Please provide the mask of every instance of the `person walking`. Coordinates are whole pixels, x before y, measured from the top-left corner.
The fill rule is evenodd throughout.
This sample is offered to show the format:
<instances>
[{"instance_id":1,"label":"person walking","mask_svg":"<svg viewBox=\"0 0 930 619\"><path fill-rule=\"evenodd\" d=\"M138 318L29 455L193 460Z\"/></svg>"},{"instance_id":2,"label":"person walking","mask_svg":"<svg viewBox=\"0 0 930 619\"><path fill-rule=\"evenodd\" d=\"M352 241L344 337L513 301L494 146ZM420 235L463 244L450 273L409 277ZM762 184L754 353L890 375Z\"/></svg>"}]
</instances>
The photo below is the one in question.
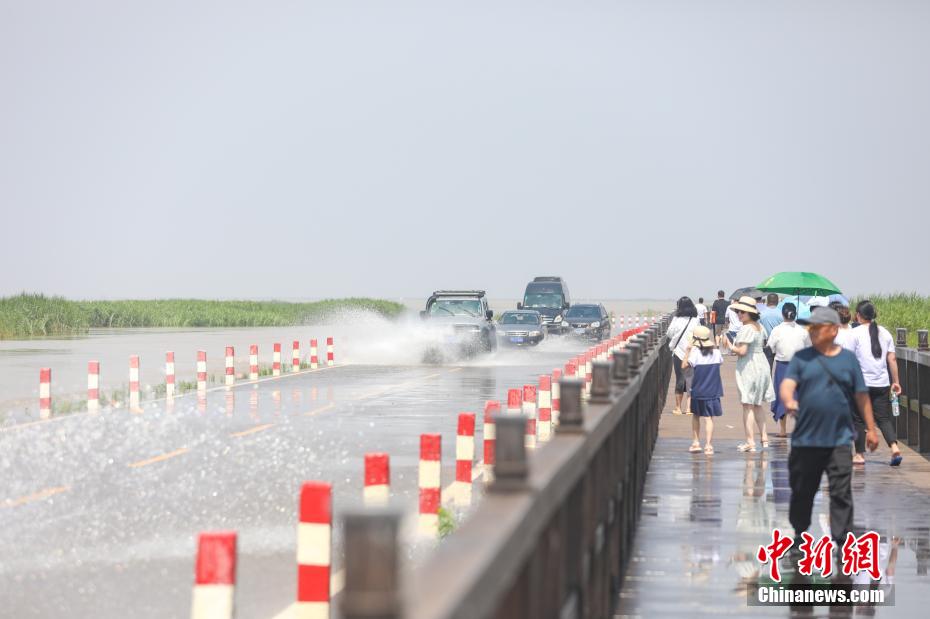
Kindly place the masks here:
<instances>
[{"instance_id":1,"label":"person walking","mask_svg":"<svg viewBox=\"0 0 930 619\"><path fill-rule=\"evenodd\" d=\"M794 529L796 545L810 525L814 499L825 471L829 484L831 535L840 548L853 524L853 496L851 486L852 469L850 444L854 437L853 410L864 420L866 427L865 441L870 450L875 450L878 442L868 391L855 355L834 343L839 323L839 315L830 308L816 308L807 319L798 319L799 323L809 325L812 346L797 352L792 359L780 388L780 396L788 413L796 417L788 463L791 492L789 507L789 520Z\"/></svg>"},{"instance_id":2,"label":"person walking","mask_svg":"<svg viewBox=\"0 0 930 619\"><path fill-rule=\"evenodd\" d=\"M777 294L773 293L769 293L766 298L766 303L760 311L760 318L759 322L765 331L766 342L764 346L763 351L769 364L771 370L774 366L774 359L775 355L767 341L771 334L774 328L778 326L783 321L782 314L778 307L779 298Z\"/></svg>"},{"instance_id":3,"label":"person walking","mask_svg":"<svg viewBox=\"0 0 930 619\"><path fill-rule=\"evenodd\" d=\"M727 329L725 335L725 340L721 349L727 349L732 355L732 346L737 334L742 327L742 323L737 312L735 310L733 306L735 304L730 304L726 311ZM749 299L749 297L743 297L743 299Z\"/></svg>"},{"instance_id":4,"label":"person walking","mask_svg":"<svg viewBox=\"0 0 930 619\"><path fill-rule=\"evenodd\" d=\"M706 326L698 326L693 330L686 357L682 363L683 367L688 367L692 370L691 389L692 430L693 440L688 452L699 453L702 449L700 443L700 419L705 419L705 444L702 451L707 455L712 455L714 451L712 444L714 418L722 415L721 399L723 391L720 369L722 360L719 350L715 348L713 335Z\"/></svg>"},{"instance_id":5,"label":"person walking","mask_svg":"<svg viewBox=\"0 0 930 619\"><path fill-rule=\"evenodd\" d=\"M725 297L725 293L722 289L717 292L717 299L712 303L711 310L714 317L714 334L718 347L721 345L720 338L725 331L726 319L726 314L729 302Z\"/></svg>"},{"instance_id":6,"label":"person walking","mask_svg":"<svg viewBox=\"0 0 930 619\"><path fill-rule=\"evenodd\" d=\"M675 407L672 412L676 415L682 415L682 403L684 399L686 414L691 414L687 398L688 384L690 380L690 371L686 372L681 362L685 359L692 332L697 326L697 311L691 298L684 296L678 299L676 313L667 330L668 345L674 356L672 363L675 375L675 392L676 400Z\"/></svg>"},{"instance_id":7,"label":"person walking","mask_svg":"<svg viewBox=\"0 0 930 619\"><path fill-rule=\"evenodd\" d=\"M890 399L891 393L898 395L901 391L893 337L888 330L877 323L877 313L873 304L868 300L863 300L856 305L856 313L859 326L851 330L850 341L851 350L858 360L868 390L875 421L892 453L890 462L891 466L899 466L903 459L897 440ZM854 414L854 422L857 429L855 444L856 453L852 460L856 464L864 464L864 418Z\"/></svg>"},{"instance_id":8,"label":"person walking","mask_svg":"<svg viewBox=\"0 0 930 619\"><path fill-rule=\"evenodd\" d=\"M736 367L736 380L743 409L743 420L746 436L746 441L738 446L740 452L756 452L753 423L758 426L762 448L769 448L765 416L762 410L762 405L775 400L770 370L763 351L763 330L759 323L759 312L752 297L745 296L740 298L738 302L730 305L729 310L735 312L742 325L731 344L732 352L738 356Z\"/></svg>"},{"instance_id":9,"label":"person walking","mask_svg":"<svg viewBox=\"0 0 930 619\"><path fill-rule=\"evenodd\" d=\"M696 305L697 315L698 321L700 326L706 326L706 316L708 312L708 309L706 305L704 305L704 301L703 297L699 297L698 302Z\"/></svg>"},{"instance_id":10,"label":"person walking","mask_svg":"<svg viewBox=\"0 0 930 619\"><path fill-rule=\"evenodd\" d=\"M772 350L774 357L774 388L776 399L771 405L771 409L774 419L780 426L780 432L776 436L783 438L787 437L787 418L784 402L780 396L780 385L786 374L789 363L798 351L811 346L811 342L807 329L796 322L797 314L797 308L792 302L787 302L782 306L781 313L784 321L774 327L767 340L767 346Z\"/></svg>"}]
</instances>

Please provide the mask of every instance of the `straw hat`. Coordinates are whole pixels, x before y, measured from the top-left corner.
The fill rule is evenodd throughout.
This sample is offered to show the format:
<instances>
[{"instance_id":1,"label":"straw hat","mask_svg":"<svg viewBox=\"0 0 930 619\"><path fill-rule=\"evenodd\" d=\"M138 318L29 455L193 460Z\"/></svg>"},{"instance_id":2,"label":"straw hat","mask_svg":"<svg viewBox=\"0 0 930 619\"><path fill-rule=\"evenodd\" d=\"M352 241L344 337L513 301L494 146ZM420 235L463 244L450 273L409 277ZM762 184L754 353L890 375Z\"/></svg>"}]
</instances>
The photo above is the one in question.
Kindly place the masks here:
<instances>
[{"instance_id":1,"label":"straw hat","mask_svg":"<svg viewBox=\"0 0 930 619\"><path fill-rule=\"evenodd\" d=\"M693 329L691 340L691 345L701 347L714 346L714 341L710 329L705 326L698 326Z\"/></svg>"},{"instance_id":2,"label":"straw hat","mask_svg":"<svg viewBox=\"0 0 930 619\"><path fill-rule=\"evenodd\" d=\"M749 296L743 296L735 303L728 306L735 311L741 311L758 315L759 313L755 299Z\"/></svg>"}]
</instances>

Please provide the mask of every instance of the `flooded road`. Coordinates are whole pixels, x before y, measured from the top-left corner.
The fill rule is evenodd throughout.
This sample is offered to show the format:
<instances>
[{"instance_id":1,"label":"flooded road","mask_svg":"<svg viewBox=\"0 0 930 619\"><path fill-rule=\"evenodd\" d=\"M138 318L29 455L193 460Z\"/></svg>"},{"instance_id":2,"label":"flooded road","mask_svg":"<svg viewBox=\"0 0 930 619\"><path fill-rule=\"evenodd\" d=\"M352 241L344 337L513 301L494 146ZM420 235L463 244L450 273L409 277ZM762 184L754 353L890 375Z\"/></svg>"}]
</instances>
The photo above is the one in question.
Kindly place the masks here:
<instances>
[{"instance_id":1,"label":"flooded road","mask_svg":"<svg viewBox=\"0 0 930 619\"><path fill-rule=\"evenodd\" d=\"M363 453L383 450L391 455L391 494L408 514L416 511L419 433L442 433L443 487L453 481L456 415L463 411L481 412L487 399L506 399L506 389L535 381L586 347L580 342L555 338L532 350L504 350L469 361L436 366L418 364L416 338L402 326L377 338L354 325L355 331L292 329L305 341L331 333L337 338L337 360L347 359L347 365L209 391L204 402L192 394L177 398L171 408L163 401L149 401L138 414L122 408L70 415L0 429L0 472L5 482L0 504L0 596L10 617L94 616L133 617L185 616L189 610L196 533L206 530L231 529L239 532L240 555L237 599L238 617L272 617L294 601L296 581L295 548L298 490L303 481L317 479L333 482L336 518L334 570L341 568L339 511L362 503ZM215 349L230 334L190 331L127 334L136 346L167 347L168 337ZM112 342L105 333L73 343L80 351ZM412 543L408 548L412 559L429 551L430 543ZM270 347L271 333L257 343ZM476 501L483 485L480 480L475 483ZM179 365L178 374L194 372ZM257 338L258 330L242 338Z\"/></svg>"}]
</instances>

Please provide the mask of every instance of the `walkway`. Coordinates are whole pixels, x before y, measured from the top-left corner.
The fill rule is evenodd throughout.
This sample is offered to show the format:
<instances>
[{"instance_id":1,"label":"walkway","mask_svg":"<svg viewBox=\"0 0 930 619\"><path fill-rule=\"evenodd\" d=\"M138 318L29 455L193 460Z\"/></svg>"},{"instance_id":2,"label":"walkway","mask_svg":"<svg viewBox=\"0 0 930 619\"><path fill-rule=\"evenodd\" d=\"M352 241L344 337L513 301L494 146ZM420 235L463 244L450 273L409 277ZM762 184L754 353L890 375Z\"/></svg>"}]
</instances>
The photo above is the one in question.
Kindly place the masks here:
<instances>
[{"instance_id":1,"label":"walkway","mask_svg":"<svg viewBox=\"0 0 930 619\"><path fill-rule=\"evenodd\" d=\"M724 416L718 419L714 440L715 456L693 455L687 452L690 441L691 416L672 416L674 396L671 392L660 425L660 434L646 482L643 512L616 617L789 616L790 608L747 608L746 585L759 579L759 565L754 556L759 544L770 543L773 527L791 530L787 517L789 496L786 439L773 439L771 449L752 454L737 453L736 446L741 440L741 412L734 377L734 360L729 356L724 362ZM930 462L903 446L904 463L898 470L887 465L889 451L883 443L853 477L856 528L877 530L884 541L893 535L900 538L897 554L882 548L885 571L894 574L896 606L856 610L887 617L925 617L930 581ZM818 493L812 533L829 532L826 500ZM805 616L827 616L829 608L821 606Z\"/></svg>"}]
</instances>

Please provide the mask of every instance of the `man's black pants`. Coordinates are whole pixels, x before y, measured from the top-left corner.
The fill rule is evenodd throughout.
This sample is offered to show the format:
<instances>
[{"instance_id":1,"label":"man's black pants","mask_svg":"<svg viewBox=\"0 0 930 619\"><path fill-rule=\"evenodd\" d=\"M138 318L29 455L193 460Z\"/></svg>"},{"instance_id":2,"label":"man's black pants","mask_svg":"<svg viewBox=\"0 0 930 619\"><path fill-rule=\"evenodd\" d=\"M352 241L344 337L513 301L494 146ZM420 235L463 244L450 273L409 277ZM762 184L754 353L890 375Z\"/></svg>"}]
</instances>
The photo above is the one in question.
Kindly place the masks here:
<instances>
[{"instance_id":1,"label":"man's black pants","mask_svg":"<svg viewBox=\"0 0 930 619\"><path fill-rule=\"evenodd\" d=\"M810 528L814 498L819 488L823 473L827 474L829 485L831 535L841 545L845 540L846 534L852 530L853 518L853 499L851 485L852 463L851 464L852 450L849 444L835 447L792 447L789 456L789 479L791 490L789 513L789 520L797 536Z\"/></svg>"}]
</instances>

